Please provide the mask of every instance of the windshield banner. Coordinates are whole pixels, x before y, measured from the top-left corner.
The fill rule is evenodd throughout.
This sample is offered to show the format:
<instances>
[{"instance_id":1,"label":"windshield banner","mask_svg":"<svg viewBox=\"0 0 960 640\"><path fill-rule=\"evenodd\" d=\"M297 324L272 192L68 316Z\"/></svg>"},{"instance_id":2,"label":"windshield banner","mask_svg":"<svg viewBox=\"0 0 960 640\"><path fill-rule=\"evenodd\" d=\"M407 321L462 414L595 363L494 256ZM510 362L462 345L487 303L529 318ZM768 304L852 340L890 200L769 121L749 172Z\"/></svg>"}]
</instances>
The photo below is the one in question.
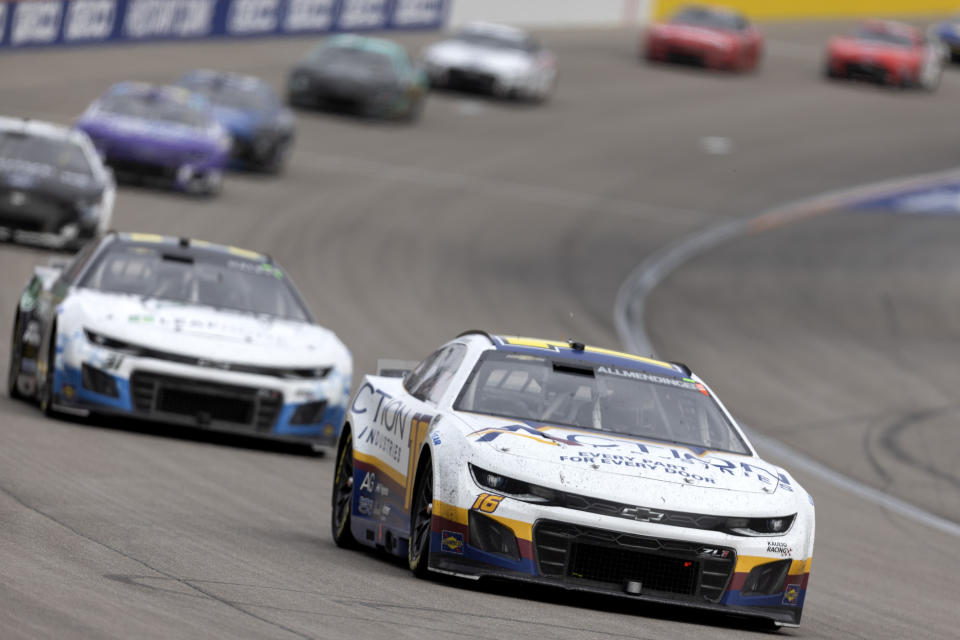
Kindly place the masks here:
<instances>
[{"instance_id":1,"label":"windshield banner","mask_svg":"<svg viewBox=\"0 0 960 640\"><path fill-rule=\"evenodd\" d=\"M297 35L378 30L440 29L444 25L451 0L0 0L0 49L17 49L42 46L97 44L150 41Z\"/></svg>"}]
</instances>

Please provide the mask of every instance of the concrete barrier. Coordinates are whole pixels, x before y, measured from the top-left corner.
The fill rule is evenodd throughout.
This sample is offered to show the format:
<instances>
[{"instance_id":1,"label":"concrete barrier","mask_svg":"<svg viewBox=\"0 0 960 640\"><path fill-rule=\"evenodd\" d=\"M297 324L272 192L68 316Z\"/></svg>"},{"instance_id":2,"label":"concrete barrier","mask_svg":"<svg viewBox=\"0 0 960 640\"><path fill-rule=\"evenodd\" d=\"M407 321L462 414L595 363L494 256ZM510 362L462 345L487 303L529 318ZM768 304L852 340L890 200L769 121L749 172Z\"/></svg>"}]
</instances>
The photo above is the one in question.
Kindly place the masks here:
<instances>
[{"instance_id":1,"label":"concrete barrier","mask_svg":"<svg viewBox=\"0 0 960 640\"><path fill-rule=\"evenodd\" d=\"M555 27L628 25L645 22L649 16L654 0L453 0L448 21L452 27L474 20L481 20L525 26Z\"/></svg>"},{"instance_id":2,"label":"concrete barrier","mask_svg":"<svg viewBox=\"0 0 960 640\"><path fill-rule=\"evenodd\" d=\"M950 14L960 10L960 2L956 0L718 0L717 4L740 10L751 19L803 19L912 16ZM681 6L696 3L691 0L655 0L652 14L653 18L662 18L671 14Z\"/></svg>"}]
</instances>

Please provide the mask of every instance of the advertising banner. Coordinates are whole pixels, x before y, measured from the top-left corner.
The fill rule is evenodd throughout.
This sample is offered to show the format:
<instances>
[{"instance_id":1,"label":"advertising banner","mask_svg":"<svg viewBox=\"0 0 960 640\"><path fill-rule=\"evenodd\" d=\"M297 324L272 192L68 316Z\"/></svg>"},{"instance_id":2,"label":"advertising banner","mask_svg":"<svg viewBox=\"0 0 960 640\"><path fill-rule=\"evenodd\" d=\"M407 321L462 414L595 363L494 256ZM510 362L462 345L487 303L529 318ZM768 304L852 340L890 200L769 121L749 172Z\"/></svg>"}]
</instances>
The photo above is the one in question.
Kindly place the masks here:
<instances>
[{"instance_id":1,"label":"advertising banner","mask_svg":"<svg viewBox=\"0 0 960 640\"><path fill-rule=\"evenodd\" d=\"M444 25L451 0L8 0L0 2L0 50L44 46L92 44L168 40L298 35L348 31L438 29Z\"/></svg>"}]
</instances>

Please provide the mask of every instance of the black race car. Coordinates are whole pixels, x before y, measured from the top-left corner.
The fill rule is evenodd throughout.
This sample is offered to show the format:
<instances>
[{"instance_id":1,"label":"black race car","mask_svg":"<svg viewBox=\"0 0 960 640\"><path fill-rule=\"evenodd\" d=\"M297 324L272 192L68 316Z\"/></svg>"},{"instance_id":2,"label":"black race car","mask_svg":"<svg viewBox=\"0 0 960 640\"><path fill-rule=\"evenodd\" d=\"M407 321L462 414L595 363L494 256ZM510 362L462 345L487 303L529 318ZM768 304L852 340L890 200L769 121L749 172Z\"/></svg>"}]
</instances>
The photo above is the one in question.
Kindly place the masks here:
<instances>
[{"instance_id":1,"label":"black race car","mask_svg":"<svg viewBox=\"0 0 960 640\"><path fill-rule=\"evenodd\" d=\"M293 114L280 100L270 85L257 77L232 73L202 69L190 72L179 80L178 85L196 93L204 95L211 104L213 116L229 131L233 141L230 164L232 168L261 170L271 172L280 172L284 167L295 137Z\"/></svg>"},{"instance_id":2,"label":"black race car","mask_svg":"<svg viewBox=\"0 0 960 640\"><path fill-rule=\"evenodd\" d=\"M292 105L306 107L323 107L331 109L351 111L373 117L417 119L428 87L427 75L412 63L405 49L396 43L381 39L345 34L332 37L311 51L291 72L288 82L288 100Z\"/></svg>"},{"instance_id":3,"label":"black race car","mask_svg":"<svg viewBox=\"0 0 960 640\"><path fill-rule=\"evenodd\" d=\"M0 117L0 240L14 241L60 249L76 249L88 240L103 233L110 225L115 195L115 183L112 172L105 168L88 136L83 132L44 122Z\"/></svg>"}]
</instances>

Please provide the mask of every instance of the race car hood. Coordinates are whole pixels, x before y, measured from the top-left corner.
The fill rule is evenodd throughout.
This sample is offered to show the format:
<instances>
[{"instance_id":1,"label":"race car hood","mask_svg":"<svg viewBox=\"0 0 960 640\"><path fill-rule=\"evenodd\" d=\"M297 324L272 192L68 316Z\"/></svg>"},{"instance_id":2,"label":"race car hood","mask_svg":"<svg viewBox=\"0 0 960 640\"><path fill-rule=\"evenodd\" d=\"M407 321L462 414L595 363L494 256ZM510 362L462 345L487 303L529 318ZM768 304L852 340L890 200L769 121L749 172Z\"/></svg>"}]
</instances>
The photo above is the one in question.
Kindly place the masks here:
<instances>
[{"instance_id":1,"label":"race car hood","mask_svg":"<svg viewBox=\"0 0 960 640\"><path fill-rule=\"evenodd\" d=\"M870 58L901 63L918 61L920 57L916 51L912 49L867 41L855 38L839 37L830 41L830 55L848 58Z\"/></svg>"},{"instance_id":2,"label":"race car hood","mask_svg":"<svg viewBox=\"0 0 960 640\"><path fill-rule=\"evenodd\" d=\"M461 414L467 440L481 447L479 455L492 458L498 469L524 468L537 470L546 478L576 475L607 479L606 484L626 502L636 501L638 495L652 490L659 495L679 493L688 497L697 492L702 500L709 500L703 493L712 494L719 490L745 494L775 494L784 486L790 486L789 478L783 470L754 456L719 452L585 429L511 421L472 414Z\"/></svg>"},{"instance_id":3,"label":"race car hood","mask_svg":"<svg viewBox=\"0 0 960 640\"><path fill-rule=\"evenodd\" d=\"M663 23L655 27L654 33L661 37L713 45L726 45L735 43L738 39L735 34L721 30L688 25Z\"/></svg>"},{"instance_id":4,"label":"race car hood","mask_svg":"<svg viewBox=\"0 0 960 640\"><path fill-rule=\"evenodd\" d=\"M63 304L61 319L63 330L74 332L88 330L133 346L219 362L274 367L305 368L332 366L348 366L349 355L345 347L331 331L316 325L154 299L144 299L137 296L107 293L86 289L75 289Z\"/></svg>"},{"instance_id":5,"label":"race car hood","mask_svg":"<svg viewBox=\"0 0 960 640\"><path fill-rule=\"evenodd\" d=\"M521 51L501 49L481 46L457 40L449 40L432 45L426 52L426 58L429 63L449 67L459 67L505 74L520 74L528 72L533 64L529 55Z\"/></svg>"},{"instance_id":6,"label":"race car hood","mask_svg":"<svg viewBox=\"0 0 960 640\"><path fill-rule=\"evenodd\" d=\"M193 127L148 119L93 112L85 115L78 121L77 127L90 135L95 142L104 138L121 139L133 143L163 142L174 145L181 145L185 147L216 147L221 138L225 133L220 125L214 124L207 128Z\"/></svg>"}]
</instances>

